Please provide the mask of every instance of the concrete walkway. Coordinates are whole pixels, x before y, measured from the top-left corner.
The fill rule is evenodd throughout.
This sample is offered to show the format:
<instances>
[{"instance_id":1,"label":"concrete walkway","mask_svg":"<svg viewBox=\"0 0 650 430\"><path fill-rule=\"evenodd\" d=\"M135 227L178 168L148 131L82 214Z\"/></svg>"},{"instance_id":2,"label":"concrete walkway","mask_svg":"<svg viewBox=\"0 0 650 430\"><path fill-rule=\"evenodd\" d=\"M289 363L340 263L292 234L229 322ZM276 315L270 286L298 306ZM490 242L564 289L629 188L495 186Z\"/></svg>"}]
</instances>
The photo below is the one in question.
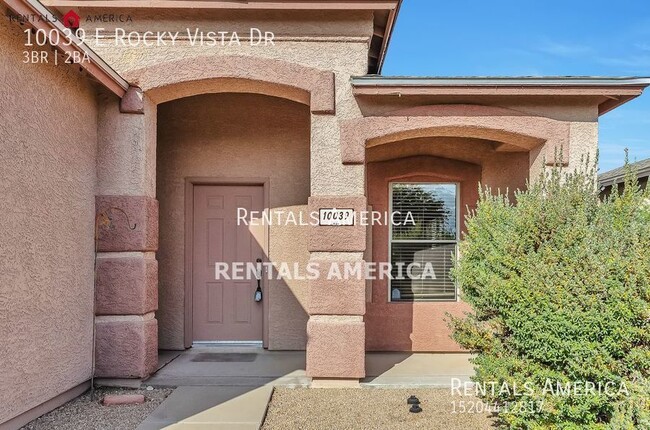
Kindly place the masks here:
<instances>
[{"instance_id":1,"label":"concrete walkway","mask_svg":"<svg viewBox=\"0 0 650 430\"><path fill-rule=\"evenodd\" d=\"M190 386L178 387L136 430L157 430L163 428L173 430L187 429L192 430L208 429L223 430L257 430L263 422L268 404L273 390L273 385L266 385L257 388L238 386L203 386Z\"/></svg>"},{"instance_id":2,"label":"concrete walkway","mask_svg":"<svg viewBox=\"0 0 650 430\"><path fill-rule=\"evenodd\" d=\"M425 387L450 387L453 378L464 382L469 382L474 374L473 366L469 361L471 354L459 353L412 353L390 352L375 352L366 354L366 371L367 377L361 381L363 386L388 388Z\"/></svg>"},{"instance_id":3,"label":"concrete walkway","mask_svg":"<svg viewBox=\"0 0 650 430\"><path fill-rule=\"evenodd\" d=\"M268 403L274 386L309 386L311 381L305 372L305 351L270 351L259 348L223 347L202 347L186 350L146 381L143 385L179 387L138 427L138 430L171 429L257 429L263 421ZM362 387L372 388L423 387L449 387L453 377L468 382L473 373L468 354L398 353L368 353L366 359L367 377L361 381Z\"/></svg>"}]
</instances>

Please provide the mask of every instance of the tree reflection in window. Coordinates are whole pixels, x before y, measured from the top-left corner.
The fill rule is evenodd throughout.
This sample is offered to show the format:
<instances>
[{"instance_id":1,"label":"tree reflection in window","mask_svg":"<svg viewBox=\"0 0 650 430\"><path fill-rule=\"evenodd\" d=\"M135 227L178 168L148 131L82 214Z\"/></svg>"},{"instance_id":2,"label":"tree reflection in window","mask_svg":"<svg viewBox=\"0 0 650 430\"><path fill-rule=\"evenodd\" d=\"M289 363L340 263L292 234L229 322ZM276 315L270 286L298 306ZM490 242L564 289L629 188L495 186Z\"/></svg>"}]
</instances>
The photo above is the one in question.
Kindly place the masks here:
<instances>
[{"instance_id":1,"label":"tree reflection in window","mask_svg":"<svg viewBox=\"0 0 650 430\"><path fill-rule=\"evenodd\" d=\"M455 184L410 184L394 183L392 189L392 195L394 218L394 223L392 231L392 239L397 240L456 240L456 232L455 196L456 188Z\"/></svg>"}]
</instances>

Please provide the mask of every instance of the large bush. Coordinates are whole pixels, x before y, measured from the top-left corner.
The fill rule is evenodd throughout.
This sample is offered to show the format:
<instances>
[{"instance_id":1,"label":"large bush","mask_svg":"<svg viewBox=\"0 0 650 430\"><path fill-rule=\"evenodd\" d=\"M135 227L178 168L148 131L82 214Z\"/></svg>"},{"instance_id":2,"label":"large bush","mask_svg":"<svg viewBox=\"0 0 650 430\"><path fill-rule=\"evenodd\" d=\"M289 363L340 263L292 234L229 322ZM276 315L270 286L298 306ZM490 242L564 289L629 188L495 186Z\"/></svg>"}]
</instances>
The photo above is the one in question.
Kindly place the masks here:
<instances>
[{"instance_id":1,"label":"large bush","mask_svg":"<svg viewBox=\"0 0 650 430\"><path fill-rule=\"evenodd\" d=\"M477 210L467 219L467 233L460 247L460 261L454 272L465 300L474 310L464 318L452 318L453 337L464 347L477 353L475 360L477 388L488 389L480 395L487 402L502 406L499 415L503 427L521 429L650 429L650 387L648 383L650 367L650 193L640 191L633 174L629 173L625 191L600 202L595 185L594 169L585 168L580 173L566 174L556 169L547 172L525 191L516 193L516 205L503 195L494 195L488 190L483 190ZM558 389L558 385L573 388L572 394ZM490 391L489 384L498 388Z\"/></svg>"}]
</instances>

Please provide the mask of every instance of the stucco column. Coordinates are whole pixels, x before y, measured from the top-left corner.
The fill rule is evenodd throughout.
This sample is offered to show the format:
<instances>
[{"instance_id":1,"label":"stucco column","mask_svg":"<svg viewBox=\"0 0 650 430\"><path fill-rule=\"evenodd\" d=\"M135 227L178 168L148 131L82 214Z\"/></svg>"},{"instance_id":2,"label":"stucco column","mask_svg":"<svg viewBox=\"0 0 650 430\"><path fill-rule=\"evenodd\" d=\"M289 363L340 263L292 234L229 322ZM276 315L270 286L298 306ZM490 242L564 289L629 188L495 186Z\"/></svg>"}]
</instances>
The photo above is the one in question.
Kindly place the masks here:
<instances>
[{"instance_id":1,"label":"stucco column","mask_svg":"<svg viewBox=\"0 0 650 430\"><path fill-rule=\"evenodd\" d=\"M365 329L363 318L365 311L365 280L356 278L344 279L329 277L331 265L338 265L342 271L346 263L350 265L363 264L363 253L366 248L366 229L360 224L358 215L353 226L326 226L314 225L310 227L310 261L318 264L320 276L309 283L309 318L307 326L307 374L313 378L313 386L339 385L351 383L358 384L358 379L365 377ZM312 115L311 152L311 196L309 200L309 212L317 212L322 208L337 208L354 209L356 214L366 209L366 198L364 194L364 165L344 165L341 161L339 141L339 123L334 115Z\"/></svg>"},{"instance_id":2,"label":"stucco column","mask_svg":"<svg viewBox=\"0 0 650 430\"><path fill-rule=\"evenodd\" d=\"M98 187L96 201L97 232L96 299L96 376L115 378L143 378L155 371L157 364L157 321L155 317L158 301L158 270L155 252L158 247L158 203L155 196L156 106L137 89L132 87L121 102L108 95L101 103L98 121Z\"/></svg>"}]
</instances>

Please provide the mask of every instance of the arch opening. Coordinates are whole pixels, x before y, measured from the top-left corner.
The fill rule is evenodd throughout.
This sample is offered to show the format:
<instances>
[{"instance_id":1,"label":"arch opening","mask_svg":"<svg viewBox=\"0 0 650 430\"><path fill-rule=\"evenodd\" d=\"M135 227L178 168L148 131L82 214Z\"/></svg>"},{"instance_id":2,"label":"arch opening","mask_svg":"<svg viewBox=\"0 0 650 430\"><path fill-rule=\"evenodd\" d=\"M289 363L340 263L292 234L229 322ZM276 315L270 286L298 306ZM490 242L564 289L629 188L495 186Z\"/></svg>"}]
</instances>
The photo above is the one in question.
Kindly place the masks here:
<instances>
[{"instance_id":1,"label":"arch opening","mask_svg":"<svg viewBox=\"0 0 650 430\"><path fill-rule=\"evenodd\" d=\"M256 57L234 56L203 56L195 58L171 61L124 72L124 76L134 85L138 87L149 96L154 103L158 104L181 98L202 94L232 92L265 94L290 100L309 105L311 113L333 114L335 109L334 80L334 73L279 60Z\"/></svg>"},{"instance_id":2,"label":"arch opening","mask_svg":"<svg viewBox=\"0 0 650 430\"><path fill-rule=\"evenodd\" d=\"M252 300L256 285L253 281L222 285L215 281L214 265L205 271L206 282L202 284L198 258L211 258L222 263L253 262L258 258L265 262L282 261L303 261L309 258L307 230L290 224L254 225L262 220L260 211L268 211L273 221L280 212L283 218L305 216L310 190L310 149L311 117L309 108L301 103L263 94L220 93L199 95L174 100L158 106L156 196L160 204L159 283L159 328L161 348L180 349L198 341L258 340L271 349L304 350L306 343L306 284L299 280L272 279L263 281L264 298L259 305ZM201 254L201 237L208 237L207 256ZM231 302L233 311L220 307ZM245 332L244 325L258 324ZM304 335L284 336L287 331ZM225 319L234 312L233 322ZM203 338L206 334L215 338Z\"/></svg>"}]
</instances>

